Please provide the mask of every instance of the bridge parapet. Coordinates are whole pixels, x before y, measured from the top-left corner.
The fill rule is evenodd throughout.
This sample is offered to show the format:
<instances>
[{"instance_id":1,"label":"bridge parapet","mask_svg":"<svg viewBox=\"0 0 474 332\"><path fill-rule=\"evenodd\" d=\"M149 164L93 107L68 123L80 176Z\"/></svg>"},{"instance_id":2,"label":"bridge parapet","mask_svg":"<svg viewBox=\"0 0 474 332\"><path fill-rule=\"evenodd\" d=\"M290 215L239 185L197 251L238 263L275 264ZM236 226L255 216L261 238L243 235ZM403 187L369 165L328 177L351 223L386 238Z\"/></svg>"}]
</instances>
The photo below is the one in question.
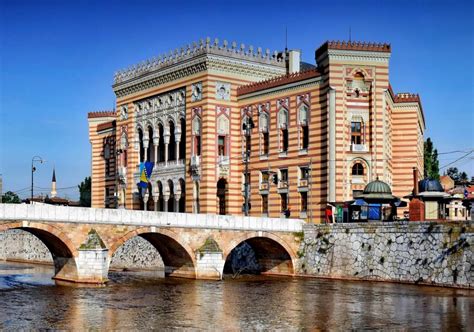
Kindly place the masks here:
<instances>
[{"instance_id":1,"label":"bridge parapet","mask_svg":"<svg viewBox=\"0 0 474 332\"><path fill-rule=\"evenodd\" d=\"M0 204L0 221L34 221L68 223L102 224L109 225L153 226L158 227L193 228L232 230L266 231L277 232L302 232L304 221L299 219L267 218L205 214L198 214L163 212L142 211L121 209L106 209L57 206L38 204Z\"/></svg>"}]
</instances>

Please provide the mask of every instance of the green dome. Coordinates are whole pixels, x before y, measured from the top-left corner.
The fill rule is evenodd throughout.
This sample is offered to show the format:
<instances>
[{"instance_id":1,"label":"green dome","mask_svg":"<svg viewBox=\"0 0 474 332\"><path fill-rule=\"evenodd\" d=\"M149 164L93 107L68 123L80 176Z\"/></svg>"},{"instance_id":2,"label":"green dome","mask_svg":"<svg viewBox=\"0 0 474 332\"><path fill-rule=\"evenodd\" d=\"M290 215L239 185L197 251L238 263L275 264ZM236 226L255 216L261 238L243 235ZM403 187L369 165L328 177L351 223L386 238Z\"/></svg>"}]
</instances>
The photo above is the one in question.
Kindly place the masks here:
<instances>
[{"instance_id":1,"label":"green dome","mask_svg":"<svg viewBox=\"0 0 474 332\"><path fill-rule=\"evenodd\" d=\"M371 182L367 184L367 185L364 189L363 193L366 194L371 194L375 193L380 194L390 194L391 196L392 192L390 186L384 182L377 179L377 180Z\"/></svg>"}]
</instances>

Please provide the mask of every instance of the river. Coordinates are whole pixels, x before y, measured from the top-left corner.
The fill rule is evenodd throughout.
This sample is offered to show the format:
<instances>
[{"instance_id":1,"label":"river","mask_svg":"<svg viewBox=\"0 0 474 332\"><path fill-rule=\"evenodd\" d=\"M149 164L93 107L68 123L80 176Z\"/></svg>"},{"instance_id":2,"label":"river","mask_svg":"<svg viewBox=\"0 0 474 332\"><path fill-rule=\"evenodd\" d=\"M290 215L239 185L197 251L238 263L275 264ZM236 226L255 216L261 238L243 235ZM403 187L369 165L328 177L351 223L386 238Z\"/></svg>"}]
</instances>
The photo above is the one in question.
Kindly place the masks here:
<instances>
[{"instance_id":1,"label":"river","mask_svg":"<svg viewBox=\"0 0 474 332\"><path fill-rule=\"evenodd\" d=\"M99 330L199 329L214 330L349 330L354 329L427 330L472 330L474 326L474 291L386 283L337 281L333 280L250 276L216 282L157 277L141 273L127 272L110 272L108 286L96 287L76 287L56 285L51 278L54 269L50 266L4 262L0 262L0 330L36 329Z\"/></svg>"}]
</instances>

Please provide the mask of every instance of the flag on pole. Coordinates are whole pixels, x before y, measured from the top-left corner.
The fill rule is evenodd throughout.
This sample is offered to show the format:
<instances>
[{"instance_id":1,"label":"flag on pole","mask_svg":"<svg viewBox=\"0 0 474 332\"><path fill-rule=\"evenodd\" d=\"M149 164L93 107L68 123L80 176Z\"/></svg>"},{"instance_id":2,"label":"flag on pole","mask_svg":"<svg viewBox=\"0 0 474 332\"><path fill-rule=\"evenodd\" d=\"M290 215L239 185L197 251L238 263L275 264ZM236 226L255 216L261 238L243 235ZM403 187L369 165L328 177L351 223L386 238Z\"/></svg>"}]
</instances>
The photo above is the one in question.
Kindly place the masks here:
<instances>
[{"instance_id":1,"label":"flag on pole","mask_svg":"<svg viewBox=\"0 0 474 332\"><path fill-rule=\"evenodd\" d=\"M139 174L140 172L140 181L137 185L142 188L147 188L148 186L149 180L154 166L154 162L147 162L149 161L140 163Z\"/></svg>"}]
</instances>

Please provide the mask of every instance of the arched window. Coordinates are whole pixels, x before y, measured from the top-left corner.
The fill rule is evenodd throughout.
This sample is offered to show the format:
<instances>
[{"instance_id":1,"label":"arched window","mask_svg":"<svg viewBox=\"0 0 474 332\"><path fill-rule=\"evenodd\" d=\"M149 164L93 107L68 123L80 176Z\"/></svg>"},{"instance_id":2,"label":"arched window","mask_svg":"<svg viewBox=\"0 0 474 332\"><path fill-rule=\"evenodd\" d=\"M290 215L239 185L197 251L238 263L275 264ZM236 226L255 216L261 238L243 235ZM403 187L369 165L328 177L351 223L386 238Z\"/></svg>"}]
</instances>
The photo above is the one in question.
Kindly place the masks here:
<instances>
[{"instance_id":1,"label":"arched window","mask_svg":"<svg viewBox=\"0 0 474 332\"><path fill-rule=\"evenodd\" d=\"M308 115L309 111L307 106L306 105L302 105L299 109L299 115L300 144L300 149L305 150L309 149L308 148L309 142L309 134L308 119Z\"/></svg>"},{"instance_id":2,"label":"arched window","mask_svg":"<svg viewBox=\"0 0 474 332\"><path fill-rule=\"evenodd\" d=\"M168 160L172 160L176 159L176 154L175 156L176 150L175 130L175 125L173 121L169 121L169 130L170 138L168 146Z\"/></svg>"},{"instance_id":3,"label":"arched window","mask_svg":"<svg viewBox=\"0 0 474 332\"><path fill-rule=\"evenodd\" d=\"M364 175L364 169L363 165L359 162L358 162L354 164L352 168L352 175L355 175L359 176Z\"/></svg>"},{"instance_id":4,"label":"arched window","mask_svg":"<svg viewBox=\"0 0 474 332\"><path fill-rule=\"evenodd\" d=\"M144 154L143 137L143 133L140 127L138 130L139 148L140 162L143 162L145 157Z\"/></svg>"},{"instance_id":5,"label":"arched window","mask_svg":"<svg viewBox=\"0 0 474 332\"><path fill-rule=\"evenodd\" d=\"M283 152L287 152L288 150L288 112L283 108L279 111L278 115L278 119L280 132L280 151Z\"/></svg>"},{"instance_id":6,"label":"arched window","mask_svg":"<svg viewBox=\"0 0 474 332\"><path fill-rule=\"evenodd\" d=\"M183 159L183 161L186 157L186 127L184 118L181 118L180 123L181 129L181 133L179 151L179 159Z\"/></svg>"},{"instance_id":7,"label":"arched window","mask_svg":"<svg viewBox=\"0 0 474 332\"><path fill-rule=\"evenodd\" d=\"M194 139L193 146L193 155L196 156L200 156L201 154L201 123L200 119L197 115L193 120L192 125L192 130Z\"/></svg>"}]
</instances>

